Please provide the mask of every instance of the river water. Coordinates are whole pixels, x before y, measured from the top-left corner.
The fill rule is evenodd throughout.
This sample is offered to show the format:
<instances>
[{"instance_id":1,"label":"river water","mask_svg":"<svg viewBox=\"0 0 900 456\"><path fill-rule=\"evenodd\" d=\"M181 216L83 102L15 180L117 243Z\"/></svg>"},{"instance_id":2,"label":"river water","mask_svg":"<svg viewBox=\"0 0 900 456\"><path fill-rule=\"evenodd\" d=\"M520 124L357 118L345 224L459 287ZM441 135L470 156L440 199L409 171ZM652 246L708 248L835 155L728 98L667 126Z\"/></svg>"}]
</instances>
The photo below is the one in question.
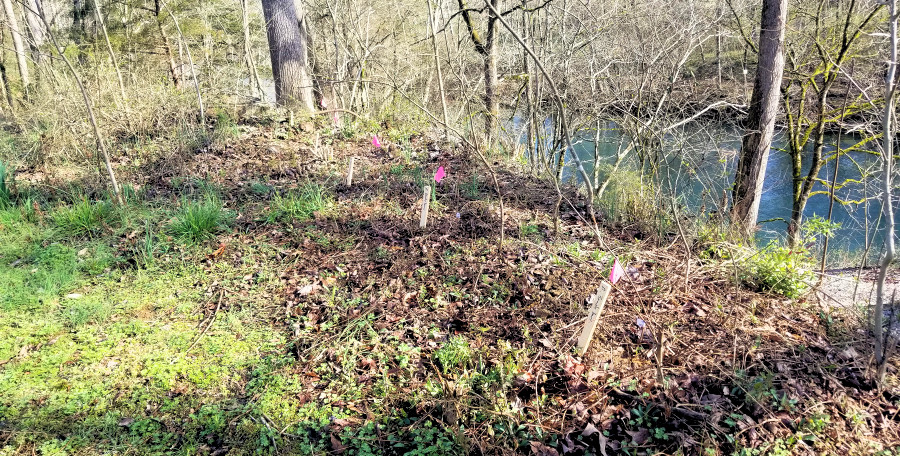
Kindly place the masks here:
<instances>
[{"instance_id":1,"label":"river water","mask_svg":"<svg viewBox=\"0 0 900 456\"><path fill-rule=\"evenodd\" d=\"M698 216L701 209L714 210L719 207L724 189L730 195L741 142L742 131L732 126L722 125L708 125L701 128L687 129L667 136L662 145L663 161L659 169L663 189L679 198L681 205ZM867 231L873 246L869 258L878 258L882 245L881 237L874 233L881 215L880 190L880 159L874 150L878 146L872 142L866 149L841 154L837 181L839 186L834 195L847 204L834 203L832 220L841 225L829 242L833 260L856 258L865 249ZM760 245L785 237L792 204L791 165L783 132L777 132L768 162L760 208L757 239ZM618 147L629 140L615 124L607 124L600 128L600 160L610 166L614 163ZM820 182L814 186L814 192L822 192L811 197L804 212L805 219L817 216L827 219L829 210L828 186ZM575 149L590 174L594 166L594 132L585 132L577 137ZM837 160L830 160L820 172L819 178L828 182L832 180ZM842 149L851 148L863 138L859 135L845 134L840 137ZM635 171L640 166L636 154L632 151L620 168ZM826 136L826 157L833 154L838 135L832 134ZM564 170L563 179L580 179L573 164L569 163ZM804 175L809 171L806 165Z\"/></svg>"}]
</instances>

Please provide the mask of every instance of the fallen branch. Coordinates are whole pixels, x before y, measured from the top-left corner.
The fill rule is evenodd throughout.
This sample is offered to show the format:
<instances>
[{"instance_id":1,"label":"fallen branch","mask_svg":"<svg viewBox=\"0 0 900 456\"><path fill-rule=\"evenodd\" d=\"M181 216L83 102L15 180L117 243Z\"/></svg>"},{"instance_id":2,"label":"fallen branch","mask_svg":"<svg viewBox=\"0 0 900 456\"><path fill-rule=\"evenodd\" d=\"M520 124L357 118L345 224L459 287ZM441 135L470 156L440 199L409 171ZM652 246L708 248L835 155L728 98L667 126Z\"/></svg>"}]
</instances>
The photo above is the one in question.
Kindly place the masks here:
<instances>
[{"instance_id":1,"label":"fallen branch","mask_svg":"<svg viewBox=\"0 0 900 456\"><path fill-rule=\"evenodd\" d=\"M221 306L222 301L224 296L224 288L220 292L216 307L210 319L209 324L205 327L194 341L185 351L186 354L194 347L212 326L216 318L218 312Z\"/></svg>"}]
</instances>

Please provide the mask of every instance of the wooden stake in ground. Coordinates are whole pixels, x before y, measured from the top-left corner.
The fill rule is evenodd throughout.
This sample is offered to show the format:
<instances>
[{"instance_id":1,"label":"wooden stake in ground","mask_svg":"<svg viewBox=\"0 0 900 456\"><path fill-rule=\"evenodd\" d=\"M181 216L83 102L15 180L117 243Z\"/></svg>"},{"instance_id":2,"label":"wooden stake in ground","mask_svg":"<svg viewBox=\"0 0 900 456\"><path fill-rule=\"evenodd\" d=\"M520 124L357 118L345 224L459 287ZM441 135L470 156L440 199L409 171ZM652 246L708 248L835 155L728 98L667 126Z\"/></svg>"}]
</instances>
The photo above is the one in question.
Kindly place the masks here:
<instances>
[{"instance_id":1,"label":"wooden stake in ground","mask_svg":"<svg viewBox=\"0 0 900 456\"><path fill-rule=\"evenodd\" d=\"M423 202L420 220L420 228L422 229L426 228L427 224L427 220L430 202L431 190L431 186L426 185L424 188L423 197Z\"/></svg>"},{"instance_id":2,"label":"wooden stake in ground","mask_svg":"<svg viewBox=\"0 0 900 456\"><path fill-rule=\"evenodd\" d=\"M603 310L611 290L611 286L608 282L603 282L594 295L591 296L591 308L577 345L579 354L583 356L586 352L589 346Z\"/></svg>"},{"instance_id":3,"label":"wooden stake in ground","mask_svg":"<svg viewBox=\"0 0 900 456\"><path fill-rule=\"evenodd\" d=\"M347 173L346 184L349 188L352 184L354 172L355 158L356 157L351 157L349 161L348 171Z\"/></svg>"}]
</instances>

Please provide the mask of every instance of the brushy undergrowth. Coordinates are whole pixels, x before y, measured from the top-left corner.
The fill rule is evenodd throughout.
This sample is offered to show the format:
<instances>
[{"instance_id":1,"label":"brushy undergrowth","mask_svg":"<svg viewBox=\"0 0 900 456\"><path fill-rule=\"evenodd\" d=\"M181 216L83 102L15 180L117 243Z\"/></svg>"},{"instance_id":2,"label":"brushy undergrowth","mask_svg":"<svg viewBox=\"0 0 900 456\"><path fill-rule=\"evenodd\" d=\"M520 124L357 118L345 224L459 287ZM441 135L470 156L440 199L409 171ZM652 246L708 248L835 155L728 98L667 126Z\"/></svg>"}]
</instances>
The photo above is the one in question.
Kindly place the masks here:
<instances>
[{"instance_id":1,"label":"brushy undergrowth","mask_svg":"<svg viewBox=\"0 0 900 456\"><path fill-rule=\"evenodd\" d=\"M815 278L812 268L812 258L805 249L793 250L774 241L746 260L743 278L746 285L759 291L775 293L793 299L799 298L808 292Z\"/></svg>"},{"instance_id":2,"label":"brushy undergrowth","mask_svg":"<svg viewBox=\"0 0 900 456\"><path fill-rule=\"evenodd\" d=\"M840 225L817 216L806 219L801 228L801 240L798 245L792 248L779 241L772 241L745 262L744 283L762 292L772 292L793 299L801 297L810 291L816 280L814 269L817 258L811 250L819 240L827 236L833 236Z\"/></svg>"},{"instance_id":3,"label":"brushy undergrowth","mask_svg":"<svg viewBox=\"0 0 900 456\"><path fill-rule=\"evenodd\" d=\"M757 424L776 411L797 415L796 428L778 439L786 453L802 447L788 439L827 438L826 425L843 422L843 416L830 410L808 413L819 399L792 394L792 372L776 373L761 365L733 382L728 375L729 365L696 382L691 375L718 360L709 348L714 337L747 349L747 355L761 354L768 340L743 331L729 333L731 322L717 296L731 293L729 286L694 293L708 284L703 275L684 286L667 254L636 260L640 252L619 252L619 261L634 268L615 291L590 357L575 359L568 350L584 312L584 295L595 288L596 271L610 263L614 255L582 239L550 240L536 251L524 246L544 239L548 218L512 218L525 243L518 259L498 258L487 236L471 239L455 227L448 238L424 234L427 254L381 237L339 205L359 198L334 200L325 184L310 183L282 194L256 180L248 205L234 207L245 219L287 224L325 214L337 223L305 223L303 227L248 222L218 245L174 246L169 235L190 243L214 237L230 226L234 214L222 205L248 196L214 178L185 177L172 187L181 193L152 203L130 196L131 205L104 213L86 200L42 214L40 206L20 201L0 213L0 364L0 454L289 454L537 454L577 445L584 454L677 453L677 446L694 438L692 454L735 454L744 440L741 433L751 414ZM675 354L666 355L664 387L653 383L645 326L659 335L669 327ZM676 401L702 413L722 413L715 427L682 422L664 404ZM776 251L756 254L757 266L744 268L757 279L786 270ZM429 177L422 166L392 163L382 178L393 183ZM653 230L668 222L623 201L621 220L650 216ZM637 399L602 403L613 389L626 390ZM58 216L76 207L80 223L57 223ZM394 200L376 216L403 217ZM685 343L707 357L696 361L681 355ZM721 398L706 408L699 400L712 390ZM640 303L652 301L672 309L641 310ZM455 202L447 191L436 196L450 209ZM368 201L373 212L394 194ZM666 402L667 392L692 394ZM600 447L597 432L615 446ZM272 196L267 209L258 203Z\"/></svg>"},{"instance_id":4,"label":"brushy undergrowth","mask_svg":"<svg viewBox=\"0 0 900 456\"><path fill-rule=\"evenodd\" d=\"M671 231L674 224L668 211L660 210L660 200L665 198L650 183L646 177L642 177L639 172L619 169L610 179L608 185L598 201L599 212L607 223L630 224L645 233L652 233L660 237Z\"/></svg>"},{"instance_id":5,"label":"brushy undergrowth","mask_svg":"<svg viewBox=\"0 0 900 456\"><path fill-rule=\"evenodd\" d=\"M805 249L793 250L776 241L771 242L763 248L756 251L745 246L723 239L714 240L706 239L701 241L702 248L700 258L715 262L721 262L726 269L736 268L736 278L745 286L758 292L773 293L793 299L799 298L809 291L815 277L812 271L813 259Z\"/></svg>"},{"instance_id":6,"label":"brushy undergrowth","mask_svg":"<svg viewBox=\"0 0 900 456\"><path fill-rule=\"evenodd\" d=\"M465 337L458 336L450 339L438 350L434 354L435 360L439 362L445 373L451 369L463 367L469 363L472 356L472 352L468 342Z\"/></svg>"}]
</instances>

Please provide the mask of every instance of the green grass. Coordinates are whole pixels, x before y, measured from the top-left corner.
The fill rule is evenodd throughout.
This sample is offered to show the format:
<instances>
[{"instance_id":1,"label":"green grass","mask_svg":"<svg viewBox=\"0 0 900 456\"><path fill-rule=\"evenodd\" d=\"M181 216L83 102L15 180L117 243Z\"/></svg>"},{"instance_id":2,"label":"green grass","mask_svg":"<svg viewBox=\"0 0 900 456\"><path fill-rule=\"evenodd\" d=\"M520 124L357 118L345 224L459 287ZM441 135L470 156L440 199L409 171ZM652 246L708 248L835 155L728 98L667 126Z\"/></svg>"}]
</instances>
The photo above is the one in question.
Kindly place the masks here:
<instances>
[{"instance_id":1,"label":"green grass","mask_svg":"<svg viewBox=\"0 0 900 456\"><path fill-rule=\"evenodd\" d=\"M469 199L476 200L481 198L482 190L482 186L476 174L472 174L471 180L466 180L459 186L465 196Z\"/></svg>"},{"instance_id":2,"label":"green grass","mask_svg":"<svg viewBox=\"0 0 900 456\"><path fill-rule=\"evenodd\" d=\"M217 110L215 124L213 130L210 134L210 142L221 145L226 143L230 139L235 137L239 134L236 122L229 114L221 110Z\"/></svg>"},{"instance_id":3,"label":"green grass","mask_svg":"<svg viewBox=\"0 0 900 456\"><path fill-rule=\"evenodd\" d=\"M115 215L112 204L107 201L90 201L86 198L82 198L72 205L58 207L51 213L54 223L64 236L81 237L97 235L103 228L113 222Z\"/></svg>"},{"instance_id":4,"label":"green grass","mask_svg":"<svg viewBox=\"0 0 900 456\"><path fill-rule=\"evenodd\" d=\"M110 316L111 310L108 302L94 297L86 299L73 293L73 296L67 299L67 303L62 310L60 316L63 323L66 327L75 328L82 326L90 322L95 323L104 320Z\"/></svg>"},{"instance_id":5,"label":"green grass","mask_svg":"<svg viewBox=\"0 0 900 456\"><path fill-rule=\"evenodd\" d=\"M66 299L40 313L11 312L0 315L0 329L6 336L0 342L0 360L16 359L0 371L0 421L6 421L10 439L0 446L0 454L30 444L47 454L91 453L114 453L138 446L142 454L166 454L176 443L189 453L222 437L228 420L236 417L233 400L242 374L258 361L259 351L271 350L284 340L267 329L243 326L239 334L232 330L233 319L244 320L250 315L229 315L220 318L190 352L185 352L200 331L192 317L194 307L204 298L199 293L182 293L177 298L173 290L191 290L198 271L189 270L182 272L138 272L123 284L113 279L104 280L77 298ZM265 426L249 421L242 424L257 432ZM178 431L160 423L177 423ZM49 451L63 449L63 453Z\"/></svg>"},{"instance_id":6,"label":"green grass","mask_svg":"<svg viewBox=\"0 0 900 456\"><path fill-rule=\"evenodd\" d=\"M168 454L175 444L186 453L197 453L200 447L220 442L230 420L256 408L255 404L239 405L234 399L242 393L243 376L258 364L262 352L271 352L284 342L283 335L267 326L255 324L255 312L222 310L201 339L198 310L210 299L202 292L208 280L205 270L192 264L161 262L166 268L134 269L113 267L121 260L114 246L120 239L114 234L87 240L57 226L51 213L51 225L32 218L24 206L0 209L0 332L0 422L4 423L0 455L28 450L41 454L109 454L139 448L140 454ZM259 437L246 441L235 435L236 449L241 454L259 449ZM240 428L259 435L266 425L247 419L237 421ZM249 271L223 268L218 273L245 276ZM257 271L263 266L251 261L247 267ZM263 278L250 291L268 285Z\"/></svg>"},{"instance_id":7,"label":"green grass","mask_svg":"<svg viewBox=\"0 0 900 456\"><path fill-rule=\"evenodd\" d=\"M35 310L49 302L53 302L79 284L87 276L99 276L111 272L118 259L113 249L104 240L87 241L78 236L85 231L60 229L59 224L47 225L37 221L31 206L9 208L0 210L0 285L0 310ZM61 233L71 233L71 237L60 237ZM54 222L58 222L59 218L53 217Z\"/></svg>"},{"instance_id":8,"label":"green grass","mask_svg":"<svg viewBox=\"0 0 900 456\"><path fill-rule=\"evenodd\" d=\"M171 234L180 239L187 242L197 242L209 239L228 227L231 221L231 215L217 198L208 197L201 201L184 201L168 228Z\"/></svg>"},{"instance_id":9,"label":"green grass","mask_svg":"<svg viewBox=\"0 0 900 456\"><path fill-rule=\"evenodd\" d=\"M25 258L20 258L10 263L4 261L0 266L0 289L5 290L0 299L0 309L6 310L19 309L38 309L43 302L54 299L64 292L70 289L76 281L79 270L76 252L70 247L58 244L52 244L42 249L32 249Z\"/></svg>"},{"instance_id":10,"label":"green grass","mask_svg":"<svg viewBox=\"0 0 900 456\"><path fill-rule=\"evenodd\" d=\"M7 311L16 309L31 310L38 309L42 302L54 299L61 293L69 289L76 281L80 266L76 250L69 246L58 242L54 237L53 228L49 226L42 226L29 220L28 214L30 209L11 207L0 211L0 280L0 309Z\"/></svg>"},{"instance_id":11,"label":"green grass","mask_svg":"<svg viewBox=\"0 0 900 456\"><path fill-rule=\"evenodd\" d=\"M302 221L311 218L313 214L329 207L332 203L331 197L326 192L322 185L310 182L296 190L290 191L283 195L277 193L272 200L267 218L269 223L297 220Z\"/></svg>"},{"instance_id":12,"label":"green grass","mask_svg":"<svg viewBox=\"0 0 900 456\"><path fill-rule=\"evenodd\" d=\"M523 224L519 226L520 237L524 239L533 238L542 238L541 230L539 226L534 224Z\"/></svg>"}]
</instances>

